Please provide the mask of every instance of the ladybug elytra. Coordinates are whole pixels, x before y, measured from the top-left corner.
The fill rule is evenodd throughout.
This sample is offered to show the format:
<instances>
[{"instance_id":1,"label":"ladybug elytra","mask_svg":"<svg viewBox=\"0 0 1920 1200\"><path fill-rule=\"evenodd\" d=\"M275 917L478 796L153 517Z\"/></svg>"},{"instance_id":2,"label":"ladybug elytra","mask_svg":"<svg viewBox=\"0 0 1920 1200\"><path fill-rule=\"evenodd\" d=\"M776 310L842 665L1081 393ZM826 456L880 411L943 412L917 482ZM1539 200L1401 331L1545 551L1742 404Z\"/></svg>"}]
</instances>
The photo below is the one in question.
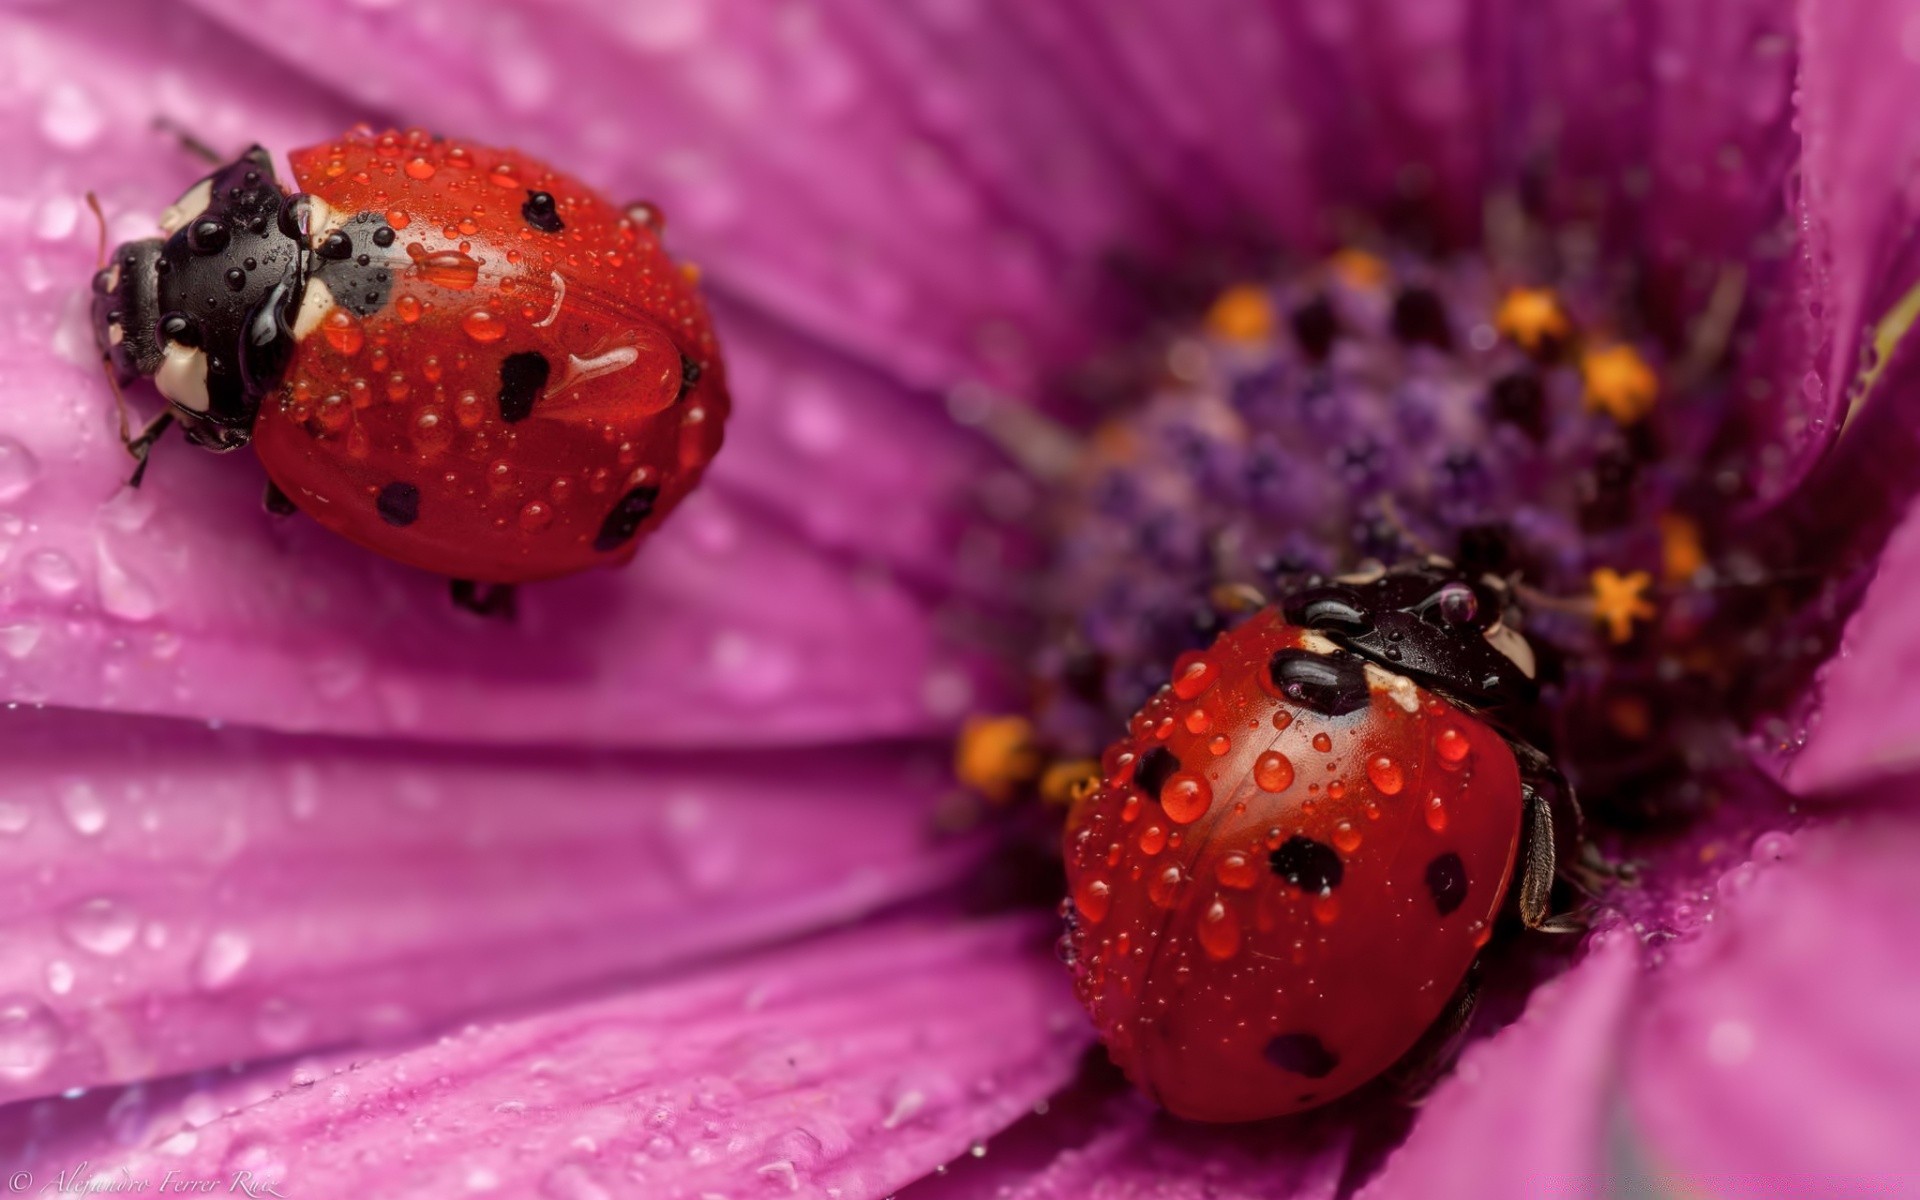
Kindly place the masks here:
<instances>
[{"instance_id":1,"label":"ladybug elytra","mask_svg":"<svg viewBox=\"0 0 1920 1200\"><path fill-rule=\"evenodd\" d=\"M1065 834L1070 954L1078 990L1113 1058L1135 1083L1175 1114L1208 1121L1250 1121L1299 1111L1343 1096L1404 1061L1430 1031L1441 1032L1471 1007L1470 971L1510 896L1528 928L1563 928L1547 909L1557 863L1571 847L1580 821L1571 790L1528 734L1537 696L1534 661L1506 583L1433 558L1362 576L1310 580L1175 664L1172 680L1149 699L1102 761L1100 783L1073 806Z\"/></svg>"},{"instance_id":2,"label":"ladybug elytra","mask_svg":"<svg viewBox=\"0 0 1920 1200\"><path fill-rule=\"evenodd\" d=\"M521 154L414 132L377 134L366 129L288 155L287 188L269 153L257 146L198 181L161 218L162 236L119 245L93 282L96 340L120 384L151 377L169 409L127 446L142 460L157 434L177 421L192 442L221 452L252 444L270 478L269 508L301 510L342 535L395 560L456 579L455 596L474 596L474 582L507 585L629 561L638 543L693 487L719 447L729 404L710 322L690 277L660 247L657 215L645 205L622 210L584 185Z\"/></svg>"}]
</instances>

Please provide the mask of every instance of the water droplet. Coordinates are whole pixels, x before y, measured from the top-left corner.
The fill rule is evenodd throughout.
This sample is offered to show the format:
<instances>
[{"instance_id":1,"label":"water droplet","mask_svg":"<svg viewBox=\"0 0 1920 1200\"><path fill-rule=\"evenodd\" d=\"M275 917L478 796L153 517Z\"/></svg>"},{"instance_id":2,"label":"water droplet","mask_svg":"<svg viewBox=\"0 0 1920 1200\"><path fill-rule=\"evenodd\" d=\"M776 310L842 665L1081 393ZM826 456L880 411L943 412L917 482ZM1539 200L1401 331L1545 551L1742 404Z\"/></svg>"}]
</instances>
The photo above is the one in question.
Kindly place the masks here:
<instances>
[{"instance_id":1,"label":"water droplet","mask_svg":"<svg viewBox=\"0 0 1920 1200\"><path fill-rule=\"evenodd\" d=\"M1436 751L1443 766L1451 769L1456 768L1467 758L1471 751L1471 740L1459 729L1450 726L1441 730L1436 737Z\"/></svg>"},{"instance_id":2,"label":"water droplet","mask_svg":"<svg viewBox=\"0 0 1920 1200\"><path fill-rule=\"evenodd\" d=\"M1184 721L1186 729L1191 733L1197 735L1206 733L1211 726L1211 720L1209 714L1205 710L1196 708L1188 713Z\"/></svg>"},{"instance_id":3,"label":"water droplet","mask_svg":"<svg viewBox=\"0 0 1920 1200\"><path fill-rule=\"evenodd\" d=\"M1372 758L1367 765L1368 778L1382 795L1397 795L1404 787L1404 776L1400 766L1387 756L1380 755Z\"/></svg>"},{"instance_id":4,"label":"water droplet","mask_svg":"<svg viewBox=\"0 0 1920 1200\"><path fill-rule=\"evenodd\" d=\"M1194 656L1190 653L1175 664L1175 675L1172 685L1174 693L1182 700L1192 700L1205 692L1219 676L1220 668L1205 657Z\"/></svg>"},{"instance_id":5,"label":"water droplet","mask_svg":"<svg viewBox=\"0 0 1920 1200\"><path fill-rule=\"evenodd\" d=\"M132 908L106 896L85 901L69 909L61 921L63 932L74 945L93 954L110 957L120 954L133 944L138 932L139 918Z\"/></svg>"},{"instance_id":6,"label":"water droplet","mask_svg":"<svg viewBox=\"0 0 1920 1200\"><path fill-rule=\"evenodd\" d=\"M470 1192L486 1192L496 1190L500 1185L499 1176L489 1168L477 1165L469 1168L465 1178L465 1185Z\"/></svg>"},{"instance_id":7,"label":"water droplet","mask_svg":"<svg viewBox=\"0 0 1920 1200\"><path fill-rule=\"evenodd\" d=\"M1314 749L1323 753L1329 753L1332 749L1332 741L1329 735L1324 731L1313 735L1312 744Z\"/></svg>"},{"instance_id":8,"label":"water droplet","mask_svg":"<svg viewBox=\"0 0 1920 1200\"><path fill-rule=\"evenodd\" d=\"M1429 798L1426 804L1424 814L1426 823L1430 829L1436 832L1442 832L1447 828L1448 818L1443 798L1436 794Z\"/></svg>"},{"instance_id":9,"label":"water droplet","mask_svg":"<svg viewBox=\"0 0 1920 1200\"><path fill-rule=\"evenodd\" d=\"M49 91L41 112L40 127L43 134L55 145L69 149L83 148L94 142L105 126L105 118L97 104L84 90L71 82L61 82Z\"/></svg>"},{"instance_id":10,"label":"water droplet","mask_svg":"<svg viewBox=\"0 0 1920 1200\"><path fill-rule=\"evenodd\" d=\"M1159 823L1152 823L1145 827L1139 835L1138 844L1141 851L1148 855L1156 855L1164 849L1167 843L1167 832Z\"/></svg>"},{"instance_id":11,"label":"water droplet","mask_svg":"<svg viewBox=\"0 0 1920 1200\"><path fill-rule=\"evenodd\" d=\"M70 824L75 831L85 836L97 835L106 827L109 815L105 803L92 786L84 781L71 781L59 787L58 800Z\"/></svg>"},{"instance_id":12,"label":"water droplet","mask_svg":"<svg viewBox=\"0 0 1920 1200\"><path fill-rule=\"evenodd\" d=\"M1184 878L1179 865L1170 865L1155 876L1148 886L1148 896L1153 903L1161 907L1172 907Z\"/></svg>"},{"instance_id":13,"label":"water droplet","mask_svg":"<svg viewBox=\"0 0 1920 1200\"><path fill-rule=\"evenodd\" d=\"M551 1171L542 1182L541 1193L552 1200L613 1200L613 1195L597 1182L584 1165L577 1163L567 1163Z\"/></svg>"},{"instance_id":14,"label":"water droplet","mask_svg":"<svg viewBox=\"0 0 1920 1200\"><path fill-rule=\"evenodd\" d=\"M16 1082L26 1082L39 1078L57 1056L64 1040L62 1028L45 1006L36 999L15 996L0 1001L0 1079Z\"/></svg>"},{"instance_id":15,"label":"water droplet","mask_svg":"<svg viewBox=\"0 0 1920 1200\"><path fill-rule=\"evenodd\" d=\"M0 834L16 835L22 832L30 825L32 817L31 810L20 804L9 801L0 801Z\"/></svg>"},{"instance_id":16,"label":"water droplet","mask_svg":"<svg viewBox=\"0 0 1920 1200\"><path fill-rule=\"evenodd\" d=\"M1230 752L1232 745L1231 739L1227 735L1217 734L1208 740L1207 747L1210 754L1216 757L1223 756Z\"/></svg>"},{"instance_id":17,"label":"water droplet","mask_svg":"<svg viewBox=\"0 0 1920 1200\"><path fill-rule=\"evenodd\" d=\"M101 607L111 615L130 621L145 621L155 616L159 609L159 602L152 589L143 579L122 567L110 551L103 536L96 539L96 556Z\"/></svg>"},{"instance_id":18,"label":"water droplet","mask_svg":"<svg viewBox=\"0 0 1920 1200\"><path fill-rule=\"evenodd\" d=\"M234 980L245 966L251 955L251 944L244 934L233 931L221 931L213 934L202 949L195 971L195 977L200 986L208 990L216 990L224 987Z\"/></svg>"},{"instance_id":19,"label":"water droplet","mask_svg":"<svg viewBox=\"0 0 1920 1200\"><path fill-rule=\"evenodd\" d=\"M49 596L61 597L71 594L79 585L81 580L79 570L72 560L57 550L43 549L29 557L26 564L27 573L34 583Z\"/></svg>"},{"instance_id":20,"label":"water droplet","mask_svg":"<svg viewBox=\"0 0 1920 1200\"><path fill-rule=\"evenodd\" d=\"M1160 802L1169 819L1180 824L1189 824L1205 814L1210 806L1212 797L1211 786L1203 776L1188 772L1175 772L1161 789Z\"/></svg>"},{"instance_id":21,"label":"water droplet","mask_svg":"<svg viewBox=\"0 0 1920 1200\"><path fill-rule=\"evenodd\" d=\"M455 250L441 251L429 254L420 242L408 243L407 251L413 263L413 269L424 282L454 291L470 291L477 285L480 263L465 252ZM470 326L468 332L481 341L494 340L475 333Z\"/></svg>"},{"instance_id":22,"label":"water droplet","mask_svg":"<svg viewBox=\"0 0 1920 1200\"><path fill-rule=\"evenodd\" d=\"M1198 925L1198 937L1206 954L1217 960L1228 960L1236 955L1240 945L1240 934L1238 921L1217 896L1204 913Z\"/></svg>"},{"instance_id":23,"label":"water droplet","mask_svg":"<svg viewBox=\"0 0 1920 1200\"><path fill-rule=\"evenodd\" d=\"M1110 908L1111 888L1106 882L1097 878L1090 878L1081 882L1074 892L1074 900L1077 910L1088 922L1096 924L1104 920Z\"/></svg>"},{"instance_id":24,"label":"water droplet","mask_svg":"<svg viewBox=\"0 0 1920 1200\"><path fill-rule=\"evenodd\" d=\"M34 624L22 623L0 627L0 651L16 660L24 659L30 655L41 639L42 631L40 627Z\"/></svg>"},{"instance_id":25,"label":"water droplet","mask_svg":"<svg viewBox=\"0 0 1920 1200\"><path fill-rule=\"evenodd\" d=\"M1262 790L1272 793L1284 792L1295 779L1293 764L1284 754L1271 750L1259 755L1254 765L1254 780Z\"/></svg>"},{"instance_id":26,"label":"water droplet","mask_svg":"<svg viewBox=\"0 0 1920 1200\"><path fill-rule=\"evenodd\" d=\"M256 1014L254 1029L257 1037L264 1046L276 1052L286 1052L303 1044L312 1027L312 1018L306 1010L285 999L270 998L262 1003Z\"/></svg>"},{"instance_id":27,"label":"water droplet","mask_svg":"<svg viewBox=\"0 0 1920 1200\"><path fill-rule=\"evenodd\" d=\"M422 157L417 156L407 161L403 169L405 174L411 179L424 181L433 177L436 172L435 165Z\"/></svg>"},{"instance_id":28,"label":"water droplet","mask_svg":"<svg viewBox=\"0 0 1920 1200\"><path fill-rule=\"evenodd\" d=\"M45 974L47 986L50 992L57 996L64 996L72 991L76 978L74 968L67 961L55 959L49 962L46 967Z\"/></svg>"},{"instance_id":29,"label":"water droplet","mask_svg":"<svg viewBox=\"0 0 1920 1200\"><path fill-rule=\"evenodd\" d=\"M1251 889L1258 880L1258 870L1248 855L1238 852L1230 852L1223 857L1217 869L1217 873L1220 883L1224 886L1240 890Z\"/></svg>"},{"instance_id":30,"label":"water droplet","mask_svg":"<svg viewBox=\"0 0 1920 1200\"><path fill-rule=\"evenodd\" d=\"M1274 730L1283 731L1291 726L1293 719L1291 713L1282 709L1275 712L1271 720Z\"/></svg>"},{"instance_id":31,"label":"water droplet","mask_svg":"<svg viewBox=\"0 0 1920 1200\"><path fill-rule=\"evenodd\" d=\"M35 483L39 474L39 463L25 445L12 437L0 435L0 503L10 502L24 495Z\"/></svg>"},{"instance_id":32,"label":"water droplet","mask_svg":"<svg viewBox=\"0 0 1920 1200\"><path fill-rule=\"evenodd\" d=\"M524 532L537 532L551 525L553 517L552 508L545 502L538 500L528 502L520 511L517 523Z\"/></svg>"},{"instance_id":33,"label":"water droplet","mask_svg":"<svg viewBox=\"0 0 1920 1200\"><path fill-rule=\"evenodd\" d=\"M468 336L477 342L488 343L497 341L505 335L505 322L485 308L477 308L468 312L462 320L462 327Z\"/></svg>"},{"instance_id":34,"label":"water droplet","mask_svg":"<svg viewBox=\"0 0 1920 1200\"><path fill-rule=\"evenodd\" d=\"M364 346L364 331L360 321L350 310L334 307L320 322L322 337L326 344L341 355L350 356L357 354Z\"/></svg>"},{"instance_id":35,"label":"water droplet","mask_svg":"<svg viewBox=\"0 0 1920 1200\"><path fill-rule=\"evenodd\" d=\"M1358 830L1348 821L1340 821L1335 825L1332 837L1334 845L1344 853L1352 853L1361 845L1362 837Z\"/></svg>"}]
</instances>

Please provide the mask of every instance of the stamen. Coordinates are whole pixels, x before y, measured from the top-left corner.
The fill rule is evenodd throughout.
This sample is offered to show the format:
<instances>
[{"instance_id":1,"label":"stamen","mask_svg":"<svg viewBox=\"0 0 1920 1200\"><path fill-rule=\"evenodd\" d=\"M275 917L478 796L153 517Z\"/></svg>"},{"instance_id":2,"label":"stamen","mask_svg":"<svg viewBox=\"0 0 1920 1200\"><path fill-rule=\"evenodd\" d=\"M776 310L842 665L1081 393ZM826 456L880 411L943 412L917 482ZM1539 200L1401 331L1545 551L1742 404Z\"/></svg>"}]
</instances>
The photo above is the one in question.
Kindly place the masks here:
<instances>
[{"instance_id":1,"label":"stamen","mask_svg":"<svg viewBox=\"0 0 1920 1200\"><path fill-rule=\"evenodd\" d=\"M1566 341L1572 333L1572 323L1553 290L1545 288L1516 288L1509 291L1496 310L1494 322L1496 331L1531 354L1541 354Z\"/></svg>"},{"instance_id":2,"label":"stamen","mask_svg":"<svg viewBox=\"0 0 1920 1200\"><path fill-rule=\"evenodd\" d=\"M1100 781L1099 763L1091 759L1072 759L1053 763L1042 773L1037 789L1044 804L1062 807L1074 803L1090 794Z\"/></svg>"},{"instance_id":3,"label":"stamen","mask_svg":"<svg viewBox=\"0 0 1920 1200\"><path fill-rule=\"evenodd\" d=\"M1699 527L1695 521L1676 513L1663 513L1657 519L1661 538L1663 579L1669 583L1683 583L1694 578L1705 565L1706 559Z\"/></svg>"},{"instance_id":4,"label":"stamen","mask_svg":"<svg viewBox=\"0 0 1920 1200\"><path fill-rule=\"evenodd\" d=\"M1645 594L1652 584L1652 577L1647 571L1632 571L1624 575L1607 566L1593 570L1591 577L1593 613L1596 619L1606 626L1610 639L1616 643L1624 643L1632 639L1635 620L1651 620L1658 611Z\"/></svg>"},{"instance_id":5,"label":"stamen","mask_svg":"<svg viewBox=\"0 0 1920 1200\"><path fill-rule=\"evenodd\" d=\"M1580 360L1584 405L1590 411L1604 411L1622 425L1631 425L1645 417L1653 408L1659 393L1659 378L1638 351L1626 344L1615 344L1585 351Z\"/></svg>"},{"instance_id":6,"label":"stamen","mask_svg":"<svg viewBox=\"0 0 1920 1200\"><path fill-rule=\"evenodd\" d=\"M1351 287L1364 290L1380 287L1389 280L1391 272L1386 262L1378 256L1360 249L1345 248L1332 255L1328 263L1329 268L1339 281Z\"/></svg>"},{"instance_id":7,"label":"stamen","mask_svg":"<svg viewBox=\"0 0 1920 1200\"><path fill-rule=\"evenodd\" d=\"M1004 803L1041 774L1043 759L1035 740L1035 729L1030 721L1019 715L972 716L963 725L956 742L954 765L955 776L961 783L994 803Z\"/></svg>"},{"instance_id":8,"label":"stamen","mask_svg":"<svg viewBox=\"0 0 1920 1200\"><path fill-rule=\"evenodd\" d=\"M1271 339L1275 325L1274 309L1267 292L1258 286L1244 284L1228 288L1215 301L1205 317L1205 325L1209 333L1228 341L1254 344L1263 343Z\"/></svg>"}]
</instances>

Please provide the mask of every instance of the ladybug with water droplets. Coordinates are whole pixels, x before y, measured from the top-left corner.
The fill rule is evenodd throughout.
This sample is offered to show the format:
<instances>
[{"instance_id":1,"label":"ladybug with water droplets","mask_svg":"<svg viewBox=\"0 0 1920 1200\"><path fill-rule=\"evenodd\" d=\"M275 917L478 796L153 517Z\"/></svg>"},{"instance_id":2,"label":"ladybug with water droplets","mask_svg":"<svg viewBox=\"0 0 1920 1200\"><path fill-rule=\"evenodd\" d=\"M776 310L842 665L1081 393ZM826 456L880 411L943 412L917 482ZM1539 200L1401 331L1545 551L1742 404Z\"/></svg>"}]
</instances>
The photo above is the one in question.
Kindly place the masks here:
<instances>
[{"instance_id":1,"label":"ladybug with water droplets","mask_svg":"<svg viewBox=\"0 0 1920 1200\"><path fill-rule=\"evenodd\" d=\"M360 127L336 141L291 152L282 169L257 145L199 180L161 217L162 236L121 244L94 279L93 318L98 343L118 384L151 377L169 408L127 445L142 462L157 435L176 422L196 444L225 452L251 443L270 477L269 508L303 513L380 554L454 579L456 599L484 600L479 584L508 585L628 562L640 541L695 485L719 447L729 403L710 320L692 277L662 250L658 214L649 206L616 207L580 182L521 154L415 131L379 133Z\"/></svg>"},{"instance_id":2,"label":"ladybug with water droplets","mask_svg":"<svg viewBox=\"0 0 1920 1200\"><path fill-rule=\"evenodd\" d=\"M1069 888L1067 950L1079 992L1116 1063L1172 1113L1204 1121L1245 1121L1292 1113L1331 1101L1398 1067L1411 1078L1471 1013L1471 969L1509 903L1527 928L1566 929L1574 922L1548 912L1557 865L1576 843L1579 816L1571 791L1536 742L1537 671L1508 583L1432 558L1361 576L1305 580L1200 651L1185 655L1103 758L1101 782L1072 808L1064 840Z\"/></svg>"}]
</instances>

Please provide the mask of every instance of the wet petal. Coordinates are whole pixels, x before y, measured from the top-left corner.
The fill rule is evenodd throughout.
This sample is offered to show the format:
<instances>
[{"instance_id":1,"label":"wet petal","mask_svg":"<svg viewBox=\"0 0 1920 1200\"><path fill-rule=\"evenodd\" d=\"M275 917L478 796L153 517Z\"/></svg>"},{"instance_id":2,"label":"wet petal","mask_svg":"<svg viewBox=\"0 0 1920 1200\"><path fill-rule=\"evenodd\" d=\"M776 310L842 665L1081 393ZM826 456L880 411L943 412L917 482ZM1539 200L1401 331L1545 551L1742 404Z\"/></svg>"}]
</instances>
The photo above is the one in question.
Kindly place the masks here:
<instances>
[{"instance_id":1,"label":"wet petal","mask_svg":"<svg viewBox=\"0 0 1920 1200\"><path fill-rule=\"evenodd\" d=\"M1920 829L1904 816L1879 815L1799 833L1790 847L1774 846L1777 864L1749 875L1743 891L1722 887L1719 919L1702 939L1674 947L1664 967L1650 977L1636 1012L1624 1070L1626 1103L1616 1174L1641 1184L1681 1179L1700 1193L1733 1195L1785 1190L1817 1195L1897 1193L1920 1174L1910 1115L1920 1107L1920 1041L1912 1017L1920 1007L1920 972L1907 952L1920 926L1920 884L1912 867L1920 848ZM1910 779L1895 789L1903 795L1917 786Z\"/></svg>"},{"instance_id":2,"label":"wet petal","mask_svg":"<svg viewBox=\"0 0 1920 1200\"><path fill-rule=\"evenodd\" d=\"M1198 1125L1170 1118L1144 1097L1130 1090L1115 1095L1110 1087L1081 1088L1049 1102L1048 1111L1028 1118L995 1140L987 1156L954 1164L944 1177L926 1180L904 1193L901 1200L950 1200L991 1195L1004 1200L1207 1200L1218 1197L1266 1200L1329 1200L1337 1194L1351 1131L1337 1123L1309 1120L1234 1127Z\"/></svg>"},{"instance_id":3,"label":"wet petal","mask_svg":"<svg viewBox=\"0 0 1920 1200\"><path fill-rule=\"evenodd\" d=\"M448 607L442 582L353 548L298 517L279 522L260 511L264 475L248 455L220 461L167 441L140 492L121 487L130 463L113 439L113 402L91 351L83 298L95 251L81 191L99 187L118 236L143 226L197 165L148 125L155 93L170 113L224 144L254 136L309 138L346 120L337 102L281 80L247 48L189 15L130 10L125 21L103 22L52 5L8 16L16 34L0 49L12 87L0 95L0 147L22 171L21 201L0 213L0 261L19 275L0 333L0 466L0 684L13 699L351 733L401 732L424 738L625 744L809 740L932 730L966 700L967 678L935 648L925 591L945 560L933 517L916 502L955 484L965 451L947 451L938 416L900 404L883 383L762 322L742 320L737 353L760 414L725 482L698 494L634 567L526 589L518 624L480 622ZM84 122L61 106L87 106Z\"/></svg>"},{"instance_id":4,"label":"wet petal","mask_svg":"<svg viewBox=\"0 0 1920 1200\"><path fill-rule=\"evenodd\" d=\"M1086 1045L1086 1033L1038 924L1024 919L980 925L915 921L808 943L773 956L659 986L482 1027L371 1061L343 1056L302 1064L296 1086L208 1122L206 1115L256 1100L261 1078L285 1087L286 1068L217 1086L190 1110L173 1096L140 1098L140 1108L170 1108L188 1119L184 1128L163 1114L122 1115L116 1127L142 1144L130 1153L113 1144L107 1097L90 1097L65 1117L56 1101L37 1118L16 1110L2 1143L30 1142L23 1161L38 1170L88 1159L99 1174L225 1176L239 1168L282 1177L285 1194L419 1196L489 1193L564 1197L789 1194L881 1197L992 1136L1065 1081Z\"/></svg>"},{"instance_id":5,"label":"wet petal","mask_svg":"<svg viewBox=\"0 0 1920 1200\"><path fill-rule=\"evenodd\" d=\"M928 811L944 786L940 762L888 750L609 756L375 745L92 714L14 711L0 729L0 944L0 1100L410 1032L472 1012L763 942L948 886L977 859L978 845L934 838Z\"/></svg>"},{"instance_id":6,"label":"wet petal","mask_svg":"<svg viewBox=\"0 0 1920 1200\"><path fill-rule=\"evenodd\" d=\"M1800 795L1838 791L1920 765L1920 636L1920 625L1913 620L1913 595L1920 582L1920 512L1911 513L1889 540L1873 579L1847 625L1837 654L1824 665L1816 682L1817 706L1804 730L1775 739L1789 745L1804 739L1804 747L1781 768L1786 785Z\"/></svg>"},{"instance_id":7,"label":"wet petal","mask_svg":"<svg viewBox=\"0 0 1920 1200\"><path fill-rule=\"evenodd\" d=\"M1606 1101L1617 1065L1618 1043L1641 969L1634 939L1617 932L1595 940L1580 964L1532 993L1520 1021L1467 1048L1454 1072L1426 1100L1407 1139L1359 1194L1365 1200L1390 1200L1397 1197L1476 1197L1482 1200L1580 1194L1601 1169Z\"/></svg>"}]
</instances>

